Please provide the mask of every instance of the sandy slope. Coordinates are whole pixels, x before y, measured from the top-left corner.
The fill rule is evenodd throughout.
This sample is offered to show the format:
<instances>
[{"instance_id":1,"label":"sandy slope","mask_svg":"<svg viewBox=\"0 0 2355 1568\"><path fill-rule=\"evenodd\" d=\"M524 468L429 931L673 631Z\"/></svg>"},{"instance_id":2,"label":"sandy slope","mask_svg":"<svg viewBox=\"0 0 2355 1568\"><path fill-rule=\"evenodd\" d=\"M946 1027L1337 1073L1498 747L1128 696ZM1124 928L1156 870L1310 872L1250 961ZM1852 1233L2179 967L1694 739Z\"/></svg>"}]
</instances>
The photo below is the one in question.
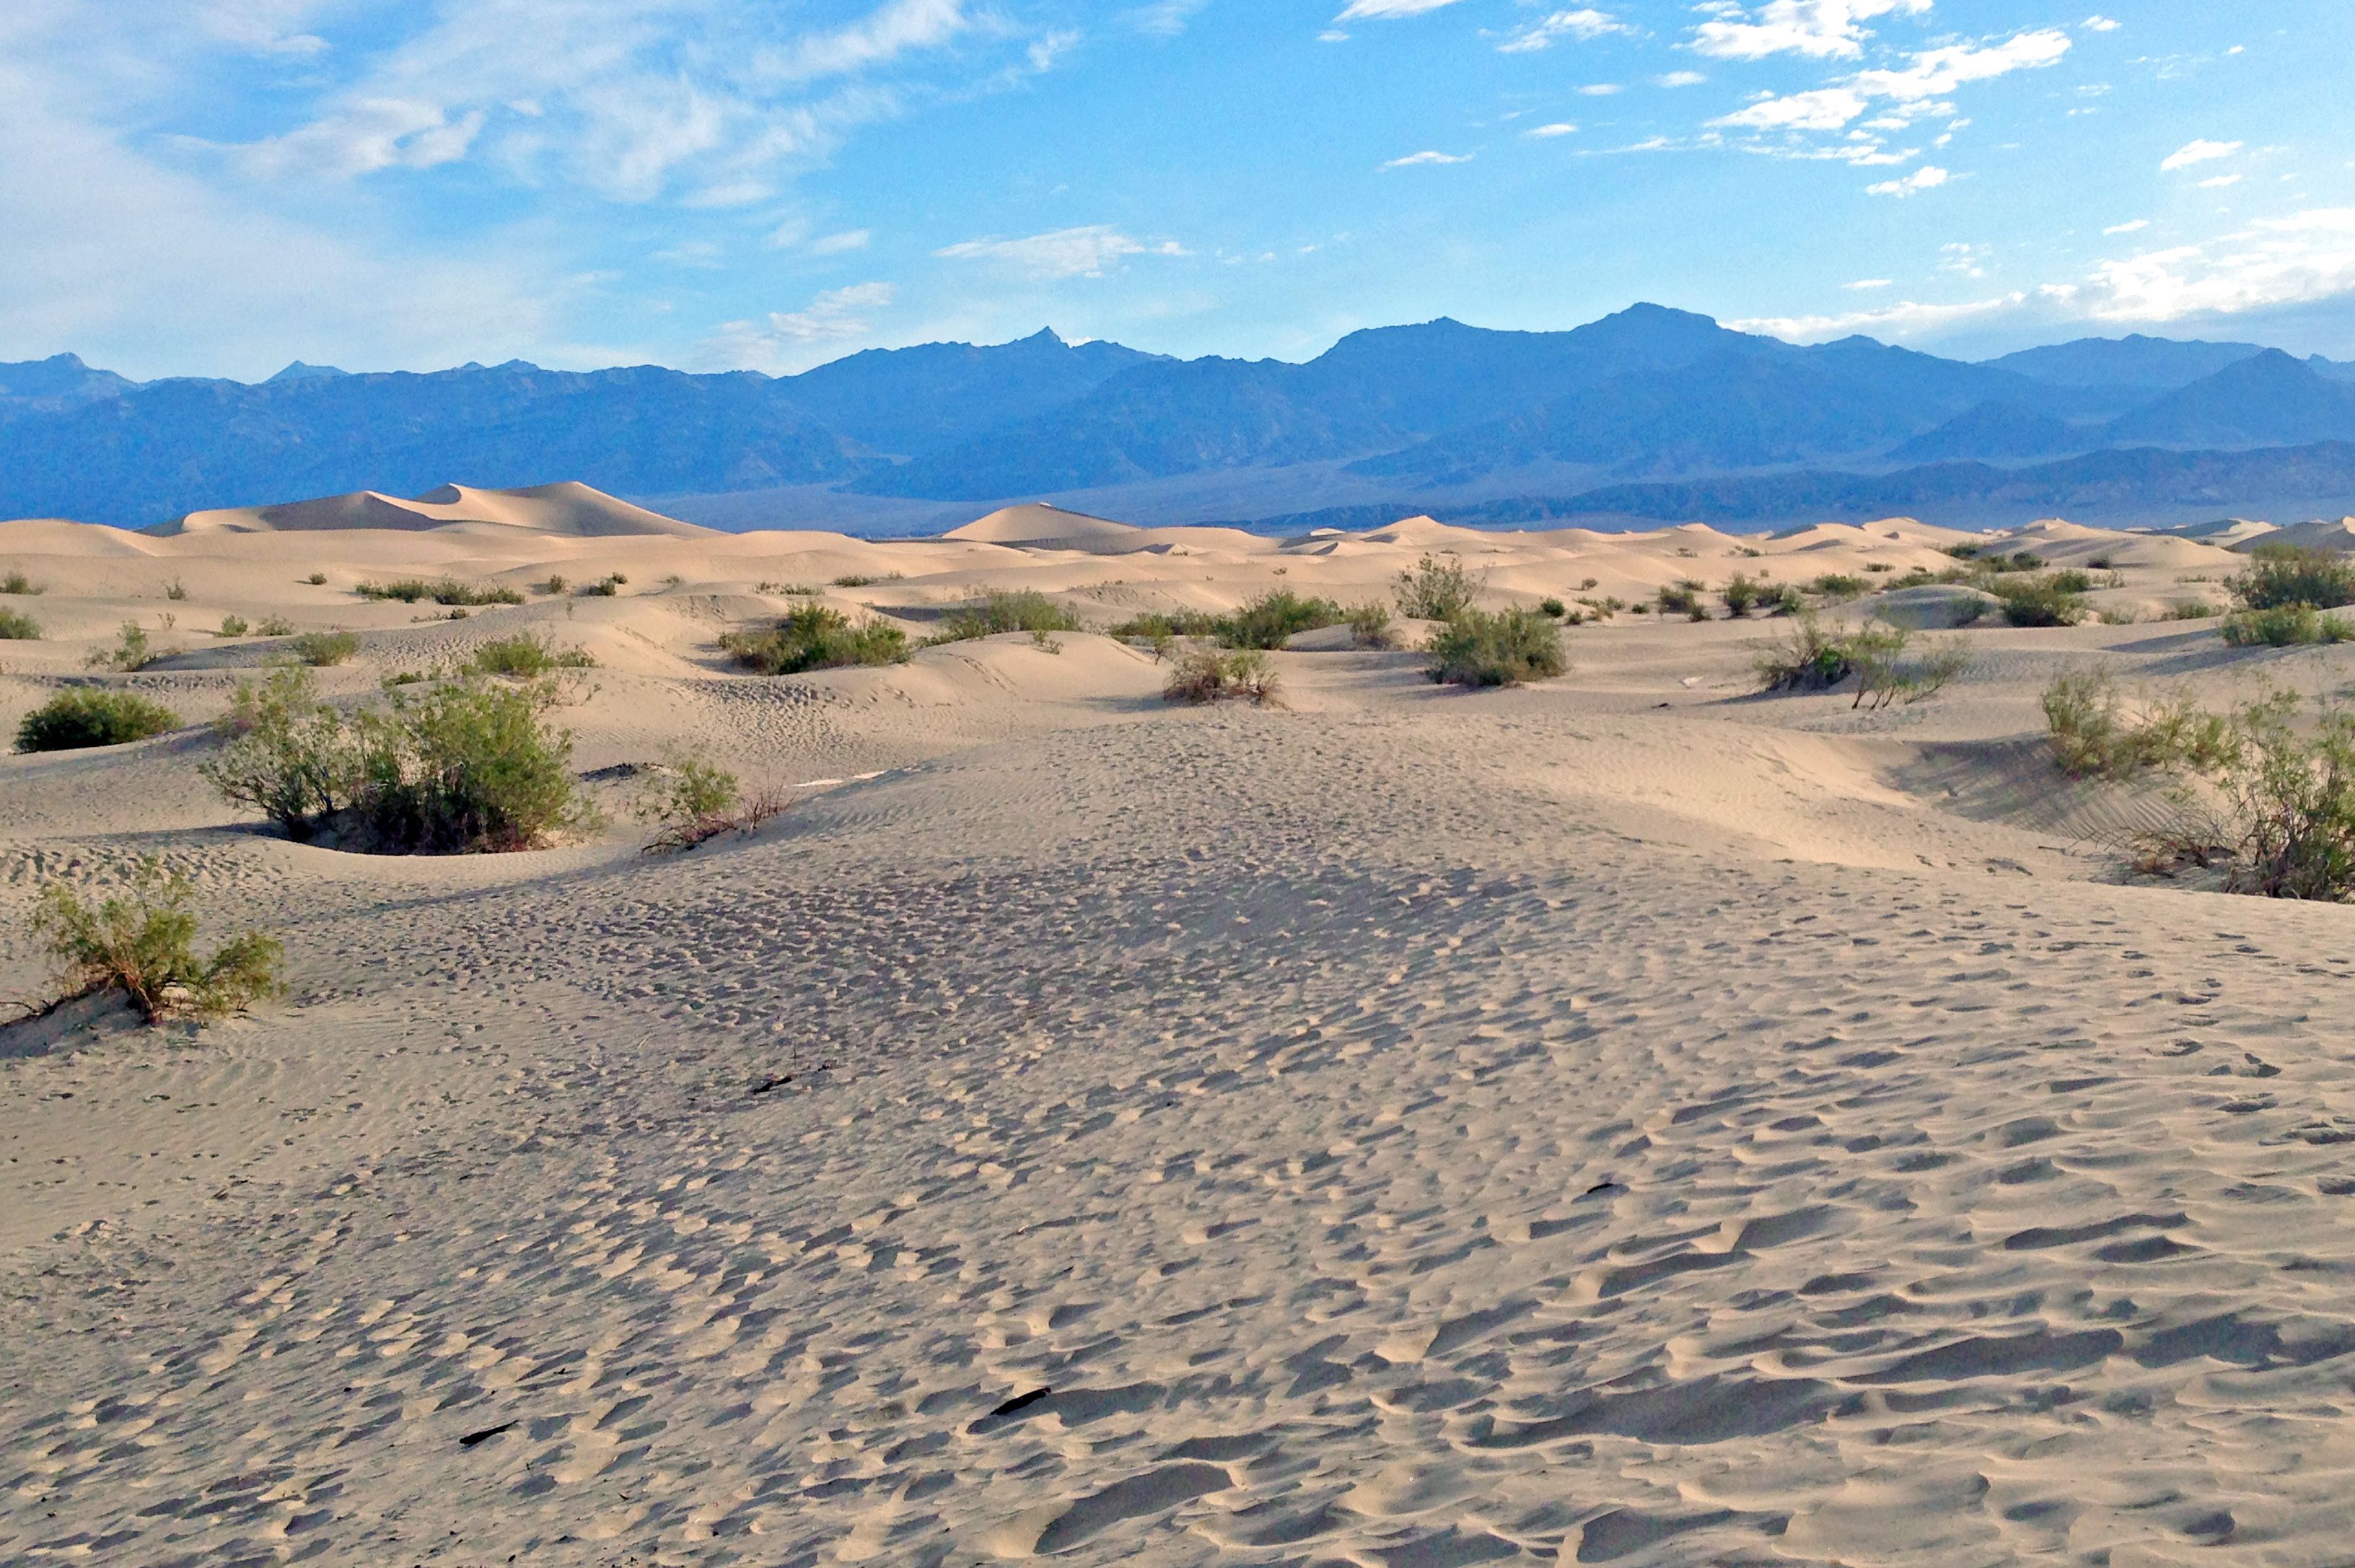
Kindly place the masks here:
<instances>
[{"instance_id":1,"label":"sandy slope","mask_svg":"<svg viewBox=\"0 0 2355 1568\"><path fill-rule=\"evenodd\" d=\"M1058 549L973 539L884 546L826 536L580 538L485 520L422 530L188 532L162 539L0 524L0 564L40 578L52 641L0 646L0 722L13 723L130 615L177 614L184 655L123 683L209 717L269 645L193 635L223 612L362 628L364 654L325 678L345 698L521 625L595 652L594 692L568 712L584 770L698 744L751 778L813 786L758 837L646 860L625 828L545 853L445 861L351 858L262 836L203 791L198 730L111 752L0 760L0 911L16 916L44 877L101 879L143 850L189 868L216 915L286 933L293 1002L197 1035L104 1027L0 1068L0 1561L151 1563L2343 1563L2355 1481L2355 1178L2348 912L2116 884L2105 844L2148 799L2059 780L2032 737L2043 682L2091 658L2222 697L2264 674L2318 691L2355 677L2355 649L2241 655L2190 623L1969 633L1979 669L1936 702L1859 716L1842 697L1748 696L1752 624L1619 624L1571 633L1572 677L1520 692L1439 691L1408 654L1280 654L1286 711L1169 711L1150 656L1095 635L949 645L895 668L765 681L725 670L712 639L795 602L761 584L903 573L826 596L925 624L976 589L1038 585L1101 621L1135 605L1226 605L1272 584L1363 598L1427 549L1463 549L1501 597L1939 561L1935 530L1820 528L1767 544L1711 535L1469 537L1429 524L1284 543L1191 529ZM453 623L353 599L351 582L396 571L578 581L622 569L619 598L549 597ZM2117 605L2198 595L2239 559L2196 541L2080 535L2054 526L2029 541L2053 559L2113 559ZM0 940L0 989L32 990L39 969L12 919Z\"/></svg>"}]
</instances>

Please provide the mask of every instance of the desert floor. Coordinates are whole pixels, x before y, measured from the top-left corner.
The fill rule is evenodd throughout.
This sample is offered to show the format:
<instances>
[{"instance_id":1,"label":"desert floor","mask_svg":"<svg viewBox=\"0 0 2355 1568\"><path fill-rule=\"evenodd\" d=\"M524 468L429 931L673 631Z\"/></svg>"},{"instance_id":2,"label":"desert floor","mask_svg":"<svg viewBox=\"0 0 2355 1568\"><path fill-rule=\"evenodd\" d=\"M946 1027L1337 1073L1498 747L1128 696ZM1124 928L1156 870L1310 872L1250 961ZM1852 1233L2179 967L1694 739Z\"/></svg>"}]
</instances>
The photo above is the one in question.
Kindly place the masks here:
<instances>
[{"instance_id":1,"label":"desert floor","mask_svg":"<svg viewBox=\"0 0 2355 1568\"><path fill-rule=\"evenodd\" d=\"M0 760L0 992L37 994L45 974L19 920L44 878L99 884L145 852L188 869L214 922L285 936L291 1000L201 1031L105 1026L0 1061L0 1561L159 1563L2345 1563L2355 1557L2355 912L2124 880L2114 844L2152 800L2060 778L2040 737L2043 684L2090 662L2222 699L2264 678L2322 693L2355 680L2355 649L2235 652L2200 622L1964 632L1979 664L1935 700L1860 714L1846 694L1756 698L1748 664L1768 624L1634 620L1570 630L1567 678L1507 692L1434 688L1412 652L1281 653L1285 709L1170 709L1150 654L1096 635L953 645L897 667L770 680L729 671L712 639L794 603L761 584L878 576L826 596L924 624L975 591L1028 584L1103 620L1146 605L1221 607L1277 584L1366 599L1427 549L1461 549L1502 601L1673 580L1945 563L1935 529L1828 529L1764 546L1689 530L1622 540L1419 529L1285 544L1233 535L872 545L829 535L578 537L522 520L427 528L122 536L60 524L0 525L0 564L32 575L45 641L0 645L0 721L9 729L133 617L184 653L113 684L165 697L189 727L133 747ZM361 631L361 656L322 676L343 697L521 626L593 651L592 689L564 714L588 772L690 744L798 802L755 836L649 859L634 824L535 854L403 860L290 845L218 801L196 776L212 719L271 645L204 634L227 613ZM2127 608L2206 595L2238 560L2211 545L2052 528L2030 540L2060 562L2112 559ZM352 596L364 577L446 571L513 582L626 573L614 598L545 595L454 623Z\"/></svg>"}]
</instances>

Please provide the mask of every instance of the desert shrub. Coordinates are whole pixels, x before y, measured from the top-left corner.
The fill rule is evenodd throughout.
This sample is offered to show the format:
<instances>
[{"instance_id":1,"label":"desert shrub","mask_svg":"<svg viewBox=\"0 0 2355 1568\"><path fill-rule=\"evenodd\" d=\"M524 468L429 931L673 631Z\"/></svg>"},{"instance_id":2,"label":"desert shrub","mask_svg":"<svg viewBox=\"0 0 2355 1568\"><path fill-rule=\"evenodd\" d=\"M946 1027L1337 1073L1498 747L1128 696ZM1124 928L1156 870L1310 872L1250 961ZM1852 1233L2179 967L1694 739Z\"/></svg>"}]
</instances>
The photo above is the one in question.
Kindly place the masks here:
<instances>
[{"instance_id":1,"label":"desert shrub","mask_svg":"<svg viewBox=\"0 0 2355 1568\"><path fill-rule=\"evenodd\" d=\"M1837 603L1854 599L1866 592L1868 585L1862 578L1852 574L1824 573L1802 585L1806 592L1826 601Z\"/></svg>"},{"instance_id":2,"label":"desert shrub","mask_svg":"<svg viewBox=\"0 0 2355 1568\"><path fill-rule=\"evenodd\" d=\"M120 627L118 644L112 648L95 651L85 659L86 668L112 668L128 673L142 670L175 650L156 650L146 632L134 621L125 621Z\"/></svg>"},{"instance_id":3,"label":"desert shrub","mask_svg":"<svg viewBox=\"0 0 2355 1568\"><path fill-rule=\"evenodd\" d=\"M2096 586L2095 581L2087 571L2071 569L2054 571L2045 581L2057 592L2067 594L2082 594L2089 592Z\"/></svg>"},{"instance_id":4,"label":"desert shrub","mask_svg":"<svg viewBox=\"0 0 2355 1568\"><path fill-rule=\"evenodd\" d=\"M0 641L21 641L38 640L41 635L39 624L31 615L13 609L0 609Z\"/></svg>"},{"instance_id":5,"label":"desert shrub","mask_svg":"<svg viewBox=\"0 0 2355 1568\"><path fill-rule=\"evenodd\" d=\"M2060 579L2068 574L2039 575L2023 574L1989 579L1987 589L2002 601L2002 612L2008 624L2016 627L2054 627L2078 624L2090 612L2081 591L2073 591L2062 585Z\"/></svg>"},{"instance_id":6,"label":"desert shrub","mask_svg":"<svg viewBox=\"0 0 2355 1568\"><path fill-rule=\"evenodd\" d=\"M225 638L233 638L246 635L250 625L243 617L233 614L224 614L220 626L216 635Z\"/></svg>"},{"instance_id":7,"label":"desert shrub","mask_svg":"<svg viewBox=\"0 0 2355 1568\"><path fill-rule=\"evenodd\" d=\"M1399 573L1395 596L1401 613L1409 618L1445 621L1472 609L1485 585L1485 578L1474 575L1455 558L1444 561L1425 554L1414 570Z\"/></svg>"},{"instance_id":8,"label":"desert shrub","mask_svg":"<svg viewBox=\"0 0 2355 1568\"><path fill-rule=\"evenodd\" d=\"M1221 652L1204 649L1187 654L1178 663L1164 688L1164 699L1168 702L1199 705L1227 700L1247 700L1263 706L1277 700L1279 683L1265 653L1252 648Z\"/></svg>"},{"instance_id":9,"label":"desert shrub","mask_svg":"<svg viewBox=\"0 0 2355 1568\"><path fill-rule=\"evenodd\" d=\"M176 728L180 721L174 710L137 694L77 687L61 691L23 719L16 733L16 750L26 752L49 752L118 745L146 739Z\"/></svg>"},{"instance_id":10,"label":"desert shrub","mask_svg":"<svg viewBox=\"0 0 2355 1568\"><path fill-rule=\"evenodd\" d=\"M1178 637L1208 637L1217 635L1220 629L1219 618L1196 611L1143 613L1114 626L1110 634L1116 637L1153 642Z\"/></svg>"},{"instance_id":11,"label":"desert shrub","mask_svg":"<svg viewBox=\"0 0 2355 1568\"><path fill-rule=\"evenodd\" d=\"M851 573L839 576L832 581L834 586L841 588L858 588L873 585L879 582L900 581L904 579L904 572L890 571L879 574L868 574Z\"/></svg>"},{"instance_id":12,"label":"desert shrub","mask_svg":"<svg viewBox=\"0 0 2355 1568\"><path fill-rule=\"evenodd\" d=\"M32 932L46 946L69 997L120 988L148 1022L183 1013L203 1019L223 1017L282 994L282 946L277 940L251 930L233 936L201 959L194 948L201 926L191 906L195 891L187 880L151 859L143 862L123 891L92 905L64 882L46 886L30 922Z\"/></svg>"},{"instance_id":13,"label":"desert shrub","mask_svg":"<svg viewBox=\"0 0 2355 1568\"><path fill-rule=\"evenodd\" d=\"M1854 656L1847 635L1828 626L1812 610L1801 610L1793 624L1758 651L1753 665L1764 692L1822 690L1838 685L1854 672Z\"/></svg>"},{"instance_id":14,"label":"desert shrub","mask_svg":"<svg viewBox=\"0 0 2355 1568\"><path fill-rule=\"evenodd\" d=\"M1792 584L1784 584L1766 589L1758 607L1763 611L1776 617L1797 615L1806 613L1808 608L1806 598L1801 590Z\"/></svg>"},{"instance_id":15,"label":"desert shrub","mask_svg":"<svg viewBox=\"0 0 2355 1568\"><path fill-rule=\"evenodd\" d=\"M1566 668L1558 628L1545 616L1525 609L1509 609L1493 613L1467 610L1448 620L1433 636L1427 651L1432 660L1427 673L1434 682L1477 688L1506 686L1561 676Z\"/></svg>"},{"instance_id":16,"label":"desert shrub","mask_svg":"<svg viewBox=\"0 0 2355 1568\"><path fill-rule=\"evenodd\" d=\"M1876 621L1845 635L1845 650L1857 676L1858 687L1852 708L1876 711L1900 699L1908 705L1928 699L1970 670L1976 660L1959 639L1922 638L1918 641L1904 628Z\"/></svg>"},{"instance_id":17,"label":"desert shrub","mask_svg":"<svg viewBox=\"0 0 2355 1568\"><path fill-rule=\"evenodd\" d=\"M36 584L22 570L12 570L4 576L0 576L0 594L17 595L37 595L45 591L43 587Z\"/></svg>"},{"instance_id":18,"label":"desert shrub","mask_svg":"<svg viewBox=\"0 0 2355 1568\"><path fill-rule=\"evenodd\" d=\"M658 768L651 771L633 806L634 814L648 824L666 827L690 823L722 815L736 804L741 789L737 776L687 752L675 752Z\"/></svg>"},{"instance_id":19,"label":"desert shrub","mask_svg":"<svg viewBox=\"0 0 2355 1568\"><path fill-rule=\"evenodd\" d=\"M2244 744L2218 781L2224 799L2223 819L2232 826L2232 869L2227 885L2234 891L2270 897L2345 902L2355 899L2355 714L2328 710L2315 733L2302 736L2291 725L2296 699L2283 697L2242 709L2234 718Z\"/></svg>"},{"instance_id":20,"label":"desert shrub","mask_svg":"<svg viewBox=\"0 0 2355 1568\"><path fill-rule=\"evenodd\" d=\"M293 635L296 629L292 622L282 616L266 617L253 627L255 635L267 637Z\"/></svg>"},{"instance_id":21,"label":"desert shrub","mask_svg":"<svg viewBox=\"0 0 2355 1568\"><path fill-rule=\"evenodd\" d=\"M474 650L465 667L481 674L534 679L559 671L595 667L597 660L586 650L575 647L559 648L543 635L525 633L483 644Z\"/></svg>"},{"instance_id":22,"label":"desert shrub","mask_svg":"<svg viewBox=\"0 0 2355 1568\"><path fill-rule=\"evenodd\" d=\"M167 600L176 602L186 601L188 597L188 592L182 579L175 577L165 585L165 595Z\"/></svg>"},{"instance_id":23,"label":"desert shrub","mask_svg":"<svg viewBox=\"0 0 2355 1568\"><path fill-rule=\"evenodd\" d=\"M2129 703L2107 667L2065 672L2050 685L2041 699L2057 763L2072 777L2125 778L2153 770L2213 771L2232 764L2241 747L2237 721L2202 709L2188 699L2145 696Z\"/></svg>"},{"instance_id":24,"label":"desert shrub","mask_svg":"<svg viewBox=\"0 0 2355 1568\"><path fill-rule=\"evenodd\" d=\"M2326 551L2286 546L2257 548L2248 567L2225 583L2249 610L2265 610L2302 603L2321 611L2355 603L2355 563Z\"/></svg>"},{"instance_id":25,"label":"desert shrub","mask_svg":"<svg viewBox=\"0 0 2355 1568\"><path fill-rule=\"evenodd\" d=\"M1558 620L1565 616L1568 613L1566 604L1558 597L1548 596L1540 600L1538 607L1540 613Z\"/></svg>"},{"instance_id":26,"label":"desert shrub","mask_svg":"<svg viewBox=\"0 0 2355 1568\"><path fill-rule=\"evenodd\" d=\"M501 584L467 583L453 578L432 580L409 579L358 583L354 591L363 598L412 603L428 601L444 606L514 605L525 602L522 592Z\"/></svg>"},{"instance_id":27,"label":"desert shrub","mask_svg":"<svg viewBox=\"0 0 2355 1568\"><path fill-rule=\"evenodd\" d=\"M948 643L1016 632L1030 633L1075 632L1084 629L1079 618L1043 593L1034 591L995 592L981 600L964 605L944 619L941 631L929 640L934 643Z\"/></svg>"},{"instance_id":28,"label":"desert shrub","mask_svg":"<svg viewBox=\"0 0 2355 1568\"><path fill-rule=\"evenodd\" d=\"M674 589L683 586L686 581L682 574L675 573L666 574L661 581L662 584L666 588Z\"/></svg>"},{"instance_id":29,"label":"desert shrub","mask_svg":"<svg viewBox=\"0 0 2355 1568\"><path fill-rule=\"evenodd\" d=\"M2325 614L2307 603L2293 603L2236 611L2225 616L2218 631L2226 644L2234 646L2284 646L2341 643L2355 639L2355 626L2338 617Z\"/></svg>"},{"instance_id":30,"label":"desert shrub","mask_svg":"<svg viewBox=\"0 0 2355 1568\"><path fill-rule=\"evenodd\" d=\"M346 631L308 632L293 638L289 645L290 652L305 665L320 667L327 667L341 665L359 651L360 640L356 635Z\"/></svg>"},{"instance_id":31,"label":"desert shrub","mask_svg":"<svg viewBox=\"0 0 2355 1568\"><path fill-rule=\"evenodd\" d=\"M337 710L319 699L307 667L282 667L259 682L240 682L229 709L214 726L226 743L218 752L198 764L198 773L229 803L252 807L296 840L307 840L355 799L361 784L362 766L357 740Z\"/></svg>"},{"instance_id":32,"label":"desert shrub","mask_svg":"<svg viewBox=\"0 0 2355 1568\"><path fill-rule=\"evenodd\" d=\"M346 717L316 698L305 670L290 667L274 672L261 687L244 686L221 729L235 738L199 771L226 799L256 807L299 840L333 833L343 847L375 853L465 853L532 848L558 830L592 824L596 816L578 795L570 767L572 737L546 720L555 694L545 684L519 687L495 684L470 675L410 694L396 690L389 706Z\"/></svg>"},{"instance_id":33,"label":"desert shrub","mask_svg":"<svg viewBox=\"0 0 2355 1568\"><path fill-rule=\"evenodd\" d=\"M1223 645L1234 648L1267 650L1279 649L1294 634L1347 621L1348 613L1331 599L1304 598L1285 588L1270 592L1220 618L1216 635Z\"/></svg>"},{"instance_id":34,"label":"desert shrub","mask_svg":"<svg viewBox=\"0 0 2355 1568\"><path fill-rule=\"evenodd\" d=\"M538 585L539 592L551 596L562 596L568 592L570 586L570 580L561 574L552 574Z\"/></svg>"},{"instance_id":35,"label":"desert shrub","mask_svg":"<svg viewBox=\"0 0 2355 1568\"><path fill-rule=\"evenodd\" d=\"M327 575L324 571L314 571L306 577L304 581L310 585L316 586L324 586L328 581Z\"/></svg>"},{"instance_id":36,"label":"desert shrub","mask_svg":"<svg viewBox=\"0 0 2355 1568\"><path fill-rule=\"evenodd\" d=\"M1391 610L1387 605L1378 603L1368 603L1352 607L1346 612L1346 619L1350 626L1354 646L1363 649L1391 649L1397 645L1397 635L1393 629Z\"/></svg>"},{"instance_id":37,"label":"desert shrub","mask_svg":"<svg viewBox=\"0 0 2355 1568\"><path fill-rule=\"evenodd\" d=\"M780 582L763 581L757 585L757 592L766 594L813 597L818 596L820 590L816 587L805 584Z\"/></svg>"},{"instance_id":38,"label":"desert shrub","mask_svg":"<svg viewBox=\"0 0 2355 1568\"><path fill-rule=\"evenodd\" d=\"M1894 571L1893 563L1880 561L1867 562L1862 568L1865 572L1870 574L1885 574Z\"/></svg>"},{"instance_id":39,"label":"desert shrub","mask_svg":"<svg viewBox=\"0 0 2355 1568\"><path fill-rule=\"evenodd\" d=\"M627 580L622 573L613 573L593 581L582 584L578 592L581 596L602 597L616 597Z\"/></svg>"},{"instance_id":40,"label":"desert shrub","mask_svg":"<svg viewBox=\"0 0 2355 1568\"><path fill-rule=\"evenodd\" d=\"M1696 620L1707 618L1707 609L1700 600L1701 585L1690 580L1660 588L1657 596L1657 612L1664 617L1672 614L1682 614Z\"/></svg>"},{"instance_id":41,"label":"desert shrub","mask_svg":"<svg viewBox=\"0 0 2355 1568\"><path fill-rule=\"evenodd\" d=\"M1735 618L1745 618L1763 598L1765 591L1759 582L1744 574L1737 572L1721 592L1720 598L1730 615Z\"/></svg>"},{"instance_id":42,"label":"desert shrub","mask_svg":"<svg viewBox=\"0 0 2355 1568\"><path fill-rule=\"evenodd\" d=\"M910 656L908 638L898 627L879 619L854 625L843 613L825 605L811 605L794 610L771 631L723 634L719 645L741 665L764 675L786 675L847 666L879 666L900 662Z\"/></svg>"},{"instance_id":43,"label":"desert shrub","mask_svg":"<svg viewBox=\"0 0 2355 1568\"><path fill-rule=\"evenodd\" d=\"M2204 601L2193 601L2175 604L2166 613L2165 620L2179 622L2209 619L2218 616L2220 613L2216 606Z\"/></svg>"},{"instance_id":44,"label":"desert shrub","mask_svg":"<svg viewBox=\"0 0 2355 1568\"><path fill-rule=\"evenodd\" d=\"M1915 567L1882 584L1884 591L1891 592L1934 584L1941 580L1926 569Z\"/></svg>"}]
</instances>

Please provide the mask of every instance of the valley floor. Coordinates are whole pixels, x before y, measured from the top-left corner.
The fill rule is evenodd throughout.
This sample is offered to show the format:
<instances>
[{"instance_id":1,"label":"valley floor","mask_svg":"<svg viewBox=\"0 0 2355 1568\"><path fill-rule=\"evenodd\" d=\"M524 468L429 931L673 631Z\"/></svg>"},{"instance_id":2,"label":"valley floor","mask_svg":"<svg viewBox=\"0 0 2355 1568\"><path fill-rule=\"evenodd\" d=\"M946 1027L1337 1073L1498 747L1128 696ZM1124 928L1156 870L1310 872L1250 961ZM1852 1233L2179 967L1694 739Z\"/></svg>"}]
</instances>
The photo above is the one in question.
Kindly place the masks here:
<instances>
[{"instance_id":1,"label":"valley floor","mask_svg":"<svg viewBox=\"0 0 2355 1568\"><path fill-rule=\"evenodd\" d=\"M203 734L0 763L0 901L16 916L38 882L160 851L197 876L211 915L287 936L292 1000L202 1032L115 1029L0 1065L0 1561L164 1563L972 1563L1026 1558L1163 1563L2343 1564L2355 1516L2355 976L2348 911L2119 882L2107 840L2148 803L2059 779L2035 734L2044 681L2088 660L2222 694L2265 673L2311 691L2350 679L2355 650L2231 655L2197 624L1968 633L1979 667L1935 701L1863 716L1846 697L1749 697L1750 624L1579 628L1566 680L1509 692L1439 691L1409 653L1280 654L1285 709L1169 710L1148 655L1094 635L940 647L901 667L776 682L665 665L582 612L607 665L571 721L590 770L696 740L748 776L816 786L756 836L654 859L623 829L542 854L419 862L341 855L267 837L196 782ZM387 625L348 676L364 686L452 628ZM236 669L138 677L207 718ZM0 984L29 993L42 974L27 938L5 938ZM50 677L5 677L11 721Z\"/></svg>"}]
</instances>

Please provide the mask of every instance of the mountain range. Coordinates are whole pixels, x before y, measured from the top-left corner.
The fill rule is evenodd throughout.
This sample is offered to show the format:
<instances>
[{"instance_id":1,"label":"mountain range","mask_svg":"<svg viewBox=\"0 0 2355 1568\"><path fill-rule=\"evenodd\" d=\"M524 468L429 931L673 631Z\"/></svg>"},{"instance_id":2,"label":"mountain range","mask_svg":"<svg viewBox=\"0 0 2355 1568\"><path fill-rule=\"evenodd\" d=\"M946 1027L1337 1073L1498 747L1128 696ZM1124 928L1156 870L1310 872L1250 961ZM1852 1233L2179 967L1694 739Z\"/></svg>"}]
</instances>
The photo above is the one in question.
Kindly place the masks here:
<instances>
[{"instance_id":1,"label":"mountain range","mask_svg":"<svg viewBox=\"0 0 2355 1568\"><path fill-rule=\"evenodd\" d=\"M452 480L503 488L575 479L693 520L744 524L791 512L859 531L909 531L1008 501L1056 498L1139 522L1229 521L1267 527L1411 509L1472 522L1691 518L1731 524L1908 511L1932 521L1986 525L2051 509L2093 521L2167 521L2221 509L2355 510L2355 366L2240 343L2087 338L1969 364L1856 337L1805 347L1729 329L1702 315L1643 304L1566 333L1490 331L1447 320L1353 333L1310 362L1161 357L1106 342L1067 343L1050 331L995 347L946 344L862 352L795 376L694 374L652 366L570 373L517 362L425 373L350 373L299 362L260 384L196 378L135 382L67 355L0 368L0 516L50 515L144 527L196 511L360 490L414 494Z\"/></svg>"}]
</instances>

